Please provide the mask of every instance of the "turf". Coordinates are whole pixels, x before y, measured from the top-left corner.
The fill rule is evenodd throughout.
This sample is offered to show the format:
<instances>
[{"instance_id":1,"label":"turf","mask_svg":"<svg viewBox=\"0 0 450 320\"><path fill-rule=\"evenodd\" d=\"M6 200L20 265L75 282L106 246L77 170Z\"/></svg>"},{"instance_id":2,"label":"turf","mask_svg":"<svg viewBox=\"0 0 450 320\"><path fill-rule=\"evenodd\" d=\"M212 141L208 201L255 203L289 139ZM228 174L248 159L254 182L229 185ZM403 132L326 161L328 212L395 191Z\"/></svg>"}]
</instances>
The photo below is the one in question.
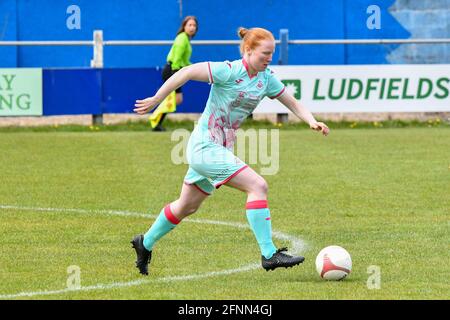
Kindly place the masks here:
<instances>
[{"instance_id":1,"label":"turf","mask_svg":"<svg viewBox=\"0 0 450 320\"><path fill-rule=\"evenodd\" d=\"M306 129L280 130L278 174L265 176L269 184L269 202L274 230L302 241L305 245L302 253L307 260L298 267L267 272L256 266L260 263L259 251L245 217L245 195L226 186L217 190L194 216L180 225L156 245L149 277L141 277L134 266L135 255L129 243L133 235L144 232L165 204L177 198L188 165L174 165L170 155L177 142L170 141L172 132L154 133L146 131L36 132L4 132L0 134L0 219L1 223L0 294L1 299L328 299L448 299L450 292L448 277L450 228L450 128L433 127L337 129L325 138ZM321 248L331 244L343 246L352 254L353 271L343 282L324 282L316 273L314 259ZM67 268L74 265L80 268L81 290L64 290L72 277ZM380 289L369 289L371 265L380 267ZM275 239L277 246L292 246L288 240ZM239 224L224 226L213 221ZM252 164L257 171L264 165ZM139 216L126 211L152 215Z\"/></svg>"}]
</instances>

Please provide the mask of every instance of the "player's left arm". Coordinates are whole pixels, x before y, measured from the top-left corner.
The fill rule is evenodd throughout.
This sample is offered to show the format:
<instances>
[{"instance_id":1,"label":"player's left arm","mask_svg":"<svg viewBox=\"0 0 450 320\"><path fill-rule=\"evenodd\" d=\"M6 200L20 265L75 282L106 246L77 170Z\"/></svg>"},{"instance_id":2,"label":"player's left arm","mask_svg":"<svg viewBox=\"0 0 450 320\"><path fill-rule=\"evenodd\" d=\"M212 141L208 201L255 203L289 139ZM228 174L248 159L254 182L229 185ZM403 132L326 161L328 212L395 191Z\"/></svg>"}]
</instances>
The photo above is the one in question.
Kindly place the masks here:
<instances>
[{"instance_id":1,"label":"player's left arm","mask_svg":"<svg viewBox=\"0 0 450 320\"><path fill-rule=\"evenodd\" d=\"M285 92L285 93L278 97L277 99L298 117L309 125L311 129L322 132L323 135L328 135L330 130L327 125L322 122L318 122L314 117L310 111L306 108L297 100L289 93Z\"/></svg>"}]
</instances>

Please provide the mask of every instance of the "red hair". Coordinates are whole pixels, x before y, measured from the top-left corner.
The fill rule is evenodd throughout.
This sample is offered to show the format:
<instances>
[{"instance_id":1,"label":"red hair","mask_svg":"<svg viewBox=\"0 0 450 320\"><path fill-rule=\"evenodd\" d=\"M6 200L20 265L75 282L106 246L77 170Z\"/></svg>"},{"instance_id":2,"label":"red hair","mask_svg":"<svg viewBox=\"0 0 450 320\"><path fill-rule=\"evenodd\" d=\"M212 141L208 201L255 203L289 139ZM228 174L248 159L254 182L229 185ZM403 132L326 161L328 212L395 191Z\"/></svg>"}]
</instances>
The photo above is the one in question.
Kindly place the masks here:
<instances>
[{"instance_id":1,"label":"red hair","mask_svg":"<svg viewBox=\"0 0 450 320\"><path fill-rule=\"evenodd\" d=\"M240 46L240 51L243 56L246 45L247 46L252 49L254 49L264 40L270 40L275 41L273 34L269 31L265 29L261 28L254 28L248 29L241 27L238 30L238 35L242 40Z\"/></svg>"}]
</instances>

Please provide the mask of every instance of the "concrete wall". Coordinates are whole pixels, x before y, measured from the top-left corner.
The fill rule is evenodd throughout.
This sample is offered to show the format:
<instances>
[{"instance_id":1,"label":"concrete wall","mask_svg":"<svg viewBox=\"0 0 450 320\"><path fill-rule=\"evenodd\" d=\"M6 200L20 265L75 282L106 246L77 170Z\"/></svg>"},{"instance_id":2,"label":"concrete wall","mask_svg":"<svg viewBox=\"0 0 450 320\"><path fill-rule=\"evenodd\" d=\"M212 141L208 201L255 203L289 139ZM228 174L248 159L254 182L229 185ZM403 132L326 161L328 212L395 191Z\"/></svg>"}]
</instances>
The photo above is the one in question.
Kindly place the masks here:
<instances>
[{"instance_id":1,"label":"concrete wall","mask_svg":"<svg viewBox=\"0 0 450 320\"><path fill-rule=\"evenodd\" d=\"M392 15L406 28L410 31L412 38L450 38L450 0L397 0L395 4L389 10ZM412 44L410 45L403 45L389 54L387 58L390 63L450 63L450 44L431 45L425 44Z\"/></svg>"}]
</instances>

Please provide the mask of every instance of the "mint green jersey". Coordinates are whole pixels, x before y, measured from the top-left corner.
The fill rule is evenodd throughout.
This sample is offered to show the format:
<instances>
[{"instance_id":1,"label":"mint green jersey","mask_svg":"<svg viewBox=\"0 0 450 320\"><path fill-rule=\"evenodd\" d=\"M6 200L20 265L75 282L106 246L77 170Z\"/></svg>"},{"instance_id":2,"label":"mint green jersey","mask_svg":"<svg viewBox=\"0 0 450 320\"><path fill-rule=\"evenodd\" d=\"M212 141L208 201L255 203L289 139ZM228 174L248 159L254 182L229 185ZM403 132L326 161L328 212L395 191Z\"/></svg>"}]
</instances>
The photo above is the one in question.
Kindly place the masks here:
<instances>
[{"instance_id":1,"label":"mint green jersey","mask_svg":"<svg viewBox=\"0 0 450 320\"><path fill-rule=\"evenodd\" d=\"M211 62L207 63L208 72L211 88L208 100L204 111L188 142L187 153L189 168L184 180L186 184L194 185L204 193L211 194L214 189L224 184L237 174L248 167L244 162L233 154L233 149L236 138L236 131L242 123L254 110L264 97L275 98L280 96L286 91L282 82L278 80L270 69L253 75L249 74L247 64L244 59L231 62Z\"/></svg>"},{"instance_id":2,"label":"mint green jersey","mask_svg":"<svg viewBox=\"0 0 450 320\"><path fill-rule=\"evenodd\" d=\"M269 68L262 72L252 75L248 71L248 66L245 60L243 59L230 62L208 62L208 71L211 88L208 100L204 111L193 134L193 139L197 137L204 141L206 138L215 143L223 146L230 150L232 149L236 138L235 133L245 119L252 113L259 103L265 97L276 98L283 94L285 90L284 84L279 80Z\"/></svg>"}]
</instances>

